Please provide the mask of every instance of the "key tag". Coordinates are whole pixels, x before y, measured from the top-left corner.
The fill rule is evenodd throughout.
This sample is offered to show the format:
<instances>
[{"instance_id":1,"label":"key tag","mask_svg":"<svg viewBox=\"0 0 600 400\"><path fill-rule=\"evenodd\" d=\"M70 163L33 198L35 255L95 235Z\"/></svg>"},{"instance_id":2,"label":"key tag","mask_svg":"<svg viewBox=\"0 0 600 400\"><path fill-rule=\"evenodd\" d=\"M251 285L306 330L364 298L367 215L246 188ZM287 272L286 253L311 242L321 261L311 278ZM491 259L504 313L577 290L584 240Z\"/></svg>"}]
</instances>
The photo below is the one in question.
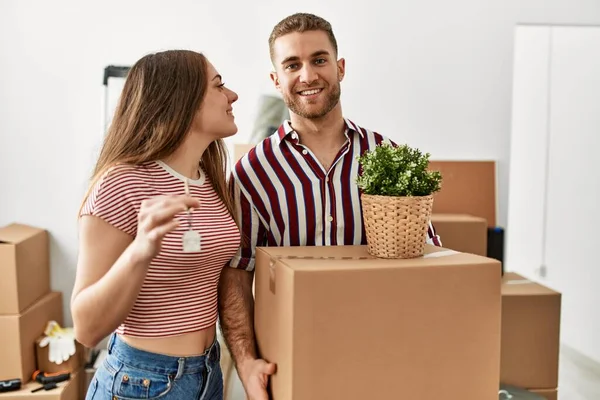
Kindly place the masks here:
<instances>
[{"instance_id":1,"label":"key tag","mask_svg":"<svg viewBox=\"0 0 600 400\"><path fill-rule=\"evenodd\" d=\"M183 251L187 253L194 252L199 252L201 249L201 236L197 231L192 230L191 219L191 210L189 207L187 211L188 225L188 230L184 234L182 239L183 245ZM185 191L186 195L190 196L190 192L188 182L186 178L185 183Z\"/></svg>"},{"instance_id":2,"label":"key tag","mask_svg":"<svg viewBox=\"0 0 600 400\"><path fill-rule=\"evenodd\" d=\"M199 252L201 249L201 236L197 231L189 230L184 233L183 238L183 251L188 253L193 252Z\"/></svg>"}]
</instances>

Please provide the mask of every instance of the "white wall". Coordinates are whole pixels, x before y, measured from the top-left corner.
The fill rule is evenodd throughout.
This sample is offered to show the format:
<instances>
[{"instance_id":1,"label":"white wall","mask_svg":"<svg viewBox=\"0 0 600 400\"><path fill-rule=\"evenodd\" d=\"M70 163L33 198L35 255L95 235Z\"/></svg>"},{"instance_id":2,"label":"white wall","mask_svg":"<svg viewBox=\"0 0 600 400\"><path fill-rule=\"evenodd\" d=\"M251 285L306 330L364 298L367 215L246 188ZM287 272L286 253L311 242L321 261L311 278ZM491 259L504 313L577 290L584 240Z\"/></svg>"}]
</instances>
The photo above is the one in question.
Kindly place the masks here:
<instances>
[{"instance_id":1,"label":"white wall","mask_svg":"<svg viewBox=\"0 0 600 400\"><path fill-rule=\"evenodd\" d=\"M561 337L563 343L600 364L600 314L597 310L600 303L597 228L600 224L600 183L596 158L600 144L600 27L525 27L517 29L513 115L513 121L506 268L538 280L562 293ZM537 269L544 265L544 272Z\"/></svg>"},{"instance_id":2,"label":"white wall","mask_svg":"<svg viewBox=\"0 0 600 400\"><path fill-rule=\"evenodd\" d=\"M109 64L130 64L146 52L173 47L203 50L241 97L235 109L240 130L237 142L249 138L257 96L270 91L267 37L276 21L292 12L309 10L331 20L340 43L341 55L347 58L347 74L342 93L345 115L398 141L412 144L432 153L434 159L495 159L499 161L499 222L506 222L513 31L516 22L600 23L600 3L594 0L499 0L482 2L478 0L401 2L362 0L350 9L346 0L305 0L300 8L297 3L267 0L208 2L185 0L160 1L154 0L86 2L71 0L3 0L0 4L0 169L0 225L18 221L48 228L52 235L52 287L70 297L77 252L76 213L102 134L103 88L101 84L103 68Z\"/></svg>"}]
</instances>

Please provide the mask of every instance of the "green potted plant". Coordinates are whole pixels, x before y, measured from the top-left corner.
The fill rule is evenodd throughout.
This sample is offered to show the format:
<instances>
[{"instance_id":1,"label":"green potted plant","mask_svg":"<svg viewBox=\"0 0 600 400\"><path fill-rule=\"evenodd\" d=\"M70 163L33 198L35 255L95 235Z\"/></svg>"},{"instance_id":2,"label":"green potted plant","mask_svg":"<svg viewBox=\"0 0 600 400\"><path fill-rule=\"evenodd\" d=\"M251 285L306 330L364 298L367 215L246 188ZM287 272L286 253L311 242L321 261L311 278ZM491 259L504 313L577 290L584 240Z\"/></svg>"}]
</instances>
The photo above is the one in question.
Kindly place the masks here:
<instances>
[{"instance_id":1,"label":"green potted plant","mask_svg":"<svg viewBox=\"0 0 600 400\"><path fill-rule=\"evenodd\" d=\"M383 258L413 258L422 256L424 252L428 228L433 206L433 194L441 189L442 176L440 172L428 170L430 154L405 145L393 146L385 142L358 157L360 169L356 182L361 192L362 208L369 254Z\"/></svg>"}]
</instances>

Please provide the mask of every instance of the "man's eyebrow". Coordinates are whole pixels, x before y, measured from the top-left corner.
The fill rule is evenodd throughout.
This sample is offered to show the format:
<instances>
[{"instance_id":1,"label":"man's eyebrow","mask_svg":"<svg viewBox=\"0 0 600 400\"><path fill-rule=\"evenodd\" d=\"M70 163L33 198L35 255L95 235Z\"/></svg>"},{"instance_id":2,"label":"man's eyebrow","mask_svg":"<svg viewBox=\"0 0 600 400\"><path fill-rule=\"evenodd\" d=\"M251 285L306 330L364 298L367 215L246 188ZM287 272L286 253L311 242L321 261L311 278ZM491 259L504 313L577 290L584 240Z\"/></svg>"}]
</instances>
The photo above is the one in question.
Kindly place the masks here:
<instances>
[{"instance_id":1,"label":"man's eyebrow","mask_svg":"<svg viewBox=\"0 0 600 400\"><path fill-rule=\"evenodd\" d=\"M329 55L329 52L325 50L321 50L314 52L311 56L311 57L315 57L323 55Z\"/></svg>"},{"instance_id":2,"label":"man's eyebrow","mask_svg":"<svg viewBox=\"0 0 600 400\"><path fill-rule=\"evenodd\" d=\"M312 58L323 55L329 55L330 53L326 50L319 50L311 54L311 58ZM291 56L286 58L281 62L282 65L292 61L298 61L300 57L296 56Z\"/></svg>"},{"instance_id":3,"label":"man's eyebrow","mask_svg":"<svg viewBox=\"0 0 600 400\"><path fill-rule=\"evenodd\" d=\"M282 65L292 61L298 61L299 59L299 57L295 56L291 56L286 58L281 62Z\"/></svg>"}]
</instances>

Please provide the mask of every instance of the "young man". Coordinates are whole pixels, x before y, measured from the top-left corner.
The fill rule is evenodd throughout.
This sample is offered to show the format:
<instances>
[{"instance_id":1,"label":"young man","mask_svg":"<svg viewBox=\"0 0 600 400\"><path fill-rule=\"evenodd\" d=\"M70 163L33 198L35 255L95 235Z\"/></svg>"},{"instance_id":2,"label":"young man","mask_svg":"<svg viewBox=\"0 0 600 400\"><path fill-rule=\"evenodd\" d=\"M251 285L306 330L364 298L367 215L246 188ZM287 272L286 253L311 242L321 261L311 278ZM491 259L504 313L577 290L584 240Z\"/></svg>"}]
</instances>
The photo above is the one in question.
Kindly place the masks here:
<instances>
[{"instance_id":1,"label":"young man","mask_svg":"<svg viewBox=\"0 0 600 400\"><path fill-rule=\"evenodd\" d=\"M284 122L274 134L260 143L236 164L231 181L236 201L238 216L247 242L221 275L220 290L221 326L247 395L250 400L268 399L266 389L268 378L275 370L274 364L258 359L253 326L253 297L252 290L255 250L257 246L288 246L351 245L366 244L359 193L355 180L359 170L356 157L376 145L389 139L362 127L343 117L340 101L340 84L345 74L345 60L337 58L337 43L330 24L322 18L309 14L296 14L286 18L275 26L269 40L271 59L275 69L270 75L290 111L290 121ZM437 245L441 245L431 225L428 242Z\"/></svg>"}]
</instances>

